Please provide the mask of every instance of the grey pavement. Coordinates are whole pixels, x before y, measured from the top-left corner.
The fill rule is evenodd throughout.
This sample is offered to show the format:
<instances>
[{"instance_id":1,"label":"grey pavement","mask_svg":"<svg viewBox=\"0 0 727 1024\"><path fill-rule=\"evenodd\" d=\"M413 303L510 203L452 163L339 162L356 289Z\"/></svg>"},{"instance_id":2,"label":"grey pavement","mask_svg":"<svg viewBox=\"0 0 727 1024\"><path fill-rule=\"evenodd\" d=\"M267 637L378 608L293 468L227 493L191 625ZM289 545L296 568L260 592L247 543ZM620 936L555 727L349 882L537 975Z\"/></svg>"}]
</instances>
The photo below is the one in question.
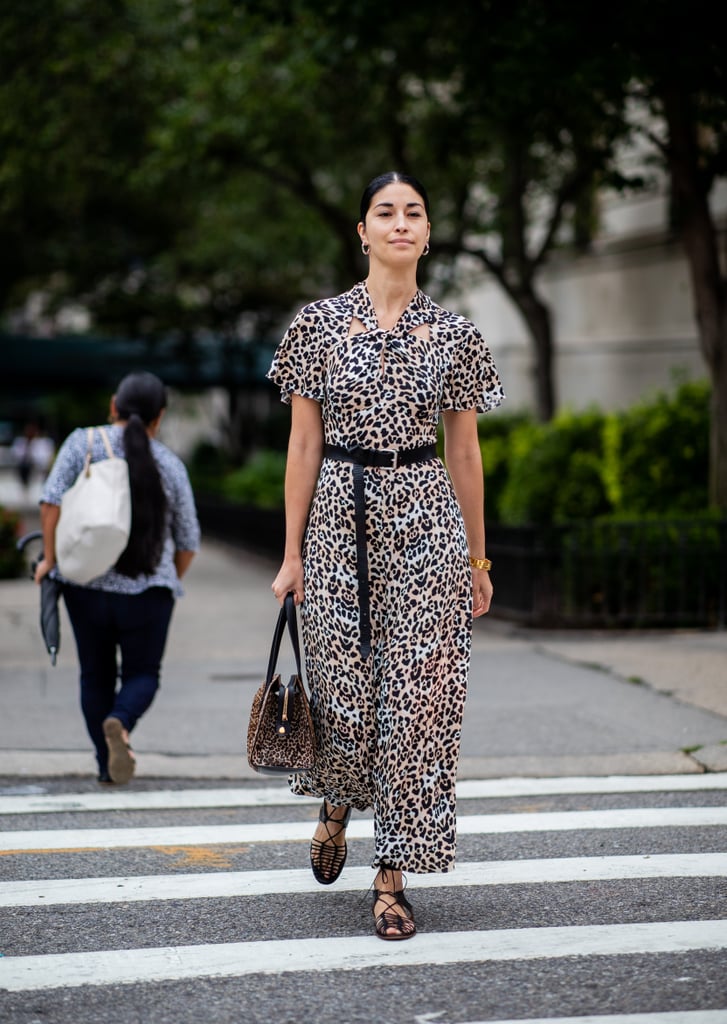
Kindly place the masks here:
<instances>
[{"instance_id":1,"label":"grey pavement","mask_svg":"<svg viewBox=\"0 0 727 1024\"><path fill-rule=\"evenodd\" d=\"M536 632L514 627L492 615L475 622L471 679L464 726L460 772L461 778L690 773L727 770L727 633L693 631L636 633ZM271 560L206 539L184 582L186 593L175 609L158 697L133 734L139 778L263 780L246 765L245 750L248 711L265 669L277 607L269 589L277 567ZM63 606L61 650L56 668L51 667L38 628L38 590L29 579L0 582L0 777L90 776L95 766L78 705L75 647ZM38 525L33 509L23 511L25 529Z\"/></svg>"}]
</instances>

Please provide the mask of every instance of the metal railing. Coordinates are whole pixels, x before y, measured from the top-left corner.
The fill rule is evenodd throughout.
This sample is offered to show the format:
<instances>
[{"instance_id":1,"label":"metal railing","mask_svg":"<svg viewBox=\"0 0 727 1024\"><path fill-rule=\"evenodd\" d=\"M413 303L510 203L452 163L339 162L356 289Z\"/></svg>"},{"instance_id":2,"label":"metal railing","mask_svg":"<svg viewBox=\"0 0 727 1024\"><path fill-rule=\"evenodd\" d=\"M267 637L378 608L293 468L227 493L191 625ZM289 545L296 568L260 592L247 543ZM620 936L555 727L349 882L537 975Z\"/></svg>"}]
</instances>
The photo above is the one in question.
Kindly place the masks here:
<instances>
[{"instance_id":1,"label":"metal railing","mask_svg":"<svg viewBox=\"0 0 727 1024\"><path fill-rule=\"evenodd\" d=\"M494 524L488 527L488 554L492 558L497 613L530 625L597 627L682 627L725 628L727 624L727 520L642 520L630 522L579 522L553 527L510 527Z\"/></svg>"},{"instance_id":2,"label":"metal railing","mask_svg":"<svg viewBox=\"0 0 727 1024\"><path fill-rule=\"evenodd\" d=\"M285 527L284 513L282 509L267 509L256 506L244 505L213 496L196 494L197 509L203 533L207 535L234 545L239 545L257 553L275 558L282 558L284 545Z\"/></svg>"},{"instance_id":3,"label":"metal railing","mask_svg":"<svg viewBox=\"0 0 727 1024\"><path fill-rule=\"evenodd\" d=\"M492 576L495 589L494 616L536 627L647 628L727 628L727 520L694 520L581 521L554 527L487 525L487 550L493 562ZM203 496L196 501L204 533L273 558L282 557L284 538L284 512L279 509L263 509Z\"/></svg>"}]
</instances>

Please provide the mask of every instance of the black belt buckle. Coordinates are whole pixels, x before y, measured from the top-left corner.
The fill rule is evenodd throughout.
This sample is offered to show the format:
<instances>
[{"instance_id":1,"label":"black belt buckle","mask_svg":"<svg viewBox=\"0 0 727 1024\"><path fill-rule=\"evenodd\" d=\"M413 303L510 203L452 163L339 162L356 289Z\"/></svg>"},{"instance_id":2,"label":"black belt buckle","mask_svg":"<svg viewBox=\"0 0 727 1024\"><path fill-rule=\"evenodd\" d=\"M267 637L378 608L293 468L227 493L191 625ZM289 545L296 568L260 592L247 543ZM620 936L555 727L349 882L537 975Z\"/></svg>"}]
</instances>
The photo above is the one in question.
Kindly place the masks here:
<instances>
[{"instance_id":1,"label":"black belt buckle","mask_svg":"<svg viewBox=\"0 0 727 1024\"><path fill-rule=\"evenodd\" d=\"M398 460L399 454L396 450L378 449L367 449L360 446L355 446L347 450L347 454L353 462L363 466L391 469L396 469L398 465Z\"/></svg>"},{"instance_id":2,"label":"black belt buckle","mask_svg":"<svg viewBox=\"0 0 727 1024\"><path fill-rule=\"evenodd\" d=\"M343 449L351 462L356 463L361 465L365 465L366 451L368 451L360 446L352 446L354 447Z\"/></svg>"}]
</instances>

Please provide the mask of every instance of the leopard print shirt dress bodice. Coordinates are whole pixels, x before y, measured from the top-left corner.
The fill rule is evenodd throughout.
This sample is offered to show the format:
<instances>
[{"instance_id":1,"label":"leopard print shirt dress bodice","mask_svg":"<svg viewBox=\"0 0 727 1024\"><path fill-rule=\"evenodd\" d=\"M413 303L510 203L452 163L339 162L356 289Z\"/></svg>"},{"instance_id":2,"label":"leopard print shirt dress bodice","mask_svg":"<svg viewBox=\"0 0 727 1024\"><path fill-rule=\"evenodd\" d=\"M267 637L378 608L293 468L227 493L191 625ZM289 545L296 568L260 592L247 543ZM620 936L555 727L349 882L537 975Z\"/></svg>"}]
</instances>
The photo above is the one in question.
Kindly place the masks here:
<instances>
[{"instance_id":1,"label":"leopard print shirt dress bodice","mask_svg":"<svg viewBox=\"0 0 727 1024\"><path fill-rule=\"evenodd\" d=\"M470 656L472 615L471 575L462 516L446 469L438 458L395 468L367 467L364 471L372 654L365 659L360 652L353 471L351 463L324 458L311 507L303 550L305 595L301 615L306 668L318 744L316 764L311 772L290 777L294 793L327 798L331 804L374 809L375 852L373 864L419 873L448 871L453 866L456 840L455 785ZM269 374L288 403L294 393L320 402L326 444L398 451L435 443L441 410L490 410L505 397L494 364L481 335L468 319L443 309L419 290L392 330L380 329L364 282L342 295L310 304L297 315L277 349Z\"/></svg>"}]
</instances>

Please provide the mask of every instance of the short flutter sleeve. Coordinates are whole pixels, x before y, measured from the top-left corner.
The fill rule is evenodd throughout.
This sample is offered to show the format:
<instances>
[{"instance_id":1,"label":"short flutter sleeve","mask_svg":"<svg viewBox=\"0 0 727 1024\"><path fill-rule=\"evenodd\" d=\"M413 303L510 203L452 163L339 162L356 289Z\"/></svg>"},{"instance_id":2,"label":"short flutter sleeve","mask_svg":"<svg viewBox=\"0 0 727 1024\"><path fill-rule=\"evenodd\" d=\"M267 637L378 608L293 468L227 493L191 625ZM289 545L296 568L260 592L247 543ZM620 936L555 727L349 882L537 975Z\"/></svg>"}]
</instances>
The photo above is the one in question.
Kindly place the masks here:
<instances>
[{"instance_id":1,"label":"short flutter sleeve","mask_svg":"<svg viewBox=\"0 0 727 1024\"><path fill-rule=\"evenodd\" d=\"M453 344L450 353L450 358L444 381L441 410L465 411L475 409L478 414L497 408L505 398L503 388L488 346L474 324L463 318L457 317L454 325L447 325L451 331L450 340Z\"/></svg>"},{"instance_id":2,"label":"short flutter sleeve","mask_svg":"<svg viewBox=\"0 0 727 1024\"><path fill-rule=\"evenodd\" d=\"M325 346L322 327L322 319L314 304L300 311L290 325L275 352L267 377L280 387L282 401L290 404L292 393L323 403L325 388Z\"/></svg>"}]
</instances>

